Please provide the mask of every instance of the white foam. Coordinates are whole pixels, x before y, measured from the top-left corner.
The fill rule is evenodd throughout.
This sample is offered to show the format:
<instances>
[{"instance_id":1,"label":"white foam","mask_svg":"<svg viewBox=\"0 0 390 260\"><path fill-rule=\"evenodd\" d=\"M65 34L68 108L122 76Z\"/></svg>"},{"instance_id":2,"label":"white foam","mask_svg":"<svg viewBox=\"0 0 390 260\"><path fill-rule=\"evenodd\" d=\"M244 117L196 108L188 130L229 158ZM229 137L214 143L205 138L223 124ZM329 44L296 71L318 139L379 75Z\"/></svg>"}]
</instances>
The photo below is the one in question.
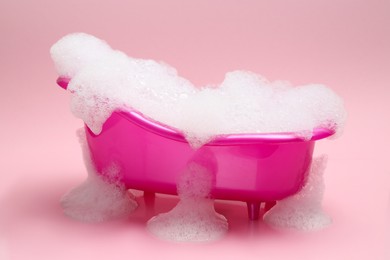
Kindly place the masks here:
<instances>
[{"instance_id":1,"label":"white foam","mask_svg":"<svg viewBox=\"0 0 390 260\"><path fill-rule=\"evenodd\" d=\"M300 192L279 202L269 211L263 217L264 221L270 225L279 228L293 228L306 231L313 230L319 230L329 225L332 221L330 217L323 211L322 206L323 195L325 187L323 179L323 174L326 167L327 157L324 155L313 160L307 182Z\"/></svg>"},{"instance_id":2,"label":"white foam","mask_svg":"<svg viewBox=\"0 0 390 260\"><path fill-rule=\"evenodd\" d=\"M265 78L250 72L242 71L228 72L220 86L197 88L187 80L177 75L176 69L155 61L130 58L121 52L113 50L104 42L90 35L79 33L66 36L52 46L51 54L59 74L71 78L68 88L73 94L71 105L73 113L84 121L96 135L101 132L102 125L115 109L122 110L134 109L153 119L182 131L193 147L198 147L220 134L280 132L298 132L305 138L310 138L312 129L316 127L327 127L341 132L346 116L342 100L331 90L322 85L316 84L294 87L287 82L269 82Z\"/></svg>"},{"instance_id":3,"label":"white foam","mask_svg":"<svg viewBox=\"0 0 390 260\"><path fill-rule=\"evenodd\" d=\"M178 182L178 192L180 200L178 204L171 211L157 215L148 221L147 226L150 232L161 239L180 242L197 242L212 241L220 238L228 231L228 224L226 218L220 214L216 213L214 207L214 201L208 198L212 185L213 177L212 172L199 164L193 162L189 164Z\"/></svg>"},{"instance_id":4,"label":"white foam","mask_svg":"<svg viewBox=\"0 0 390 260\"><path fill-rule=\"evenodd\" d=\"M73 34L70 34L59 40L56 44L52 46L51 51L52 58L55 64L57 71L60 75L72 78L82 69L89 64L103 62L110 55L112 51L109 45L103 41L93 36L82 33L77 33Z\"/></svg>"},{"instance_id":5,"label":"white foam","mask_svg":"<svg viewBox=\"0 0 390 260\"><path fill-rule=\"evenodd\" d=\"M91 160L89 151L85 136L84 128L78 131L83 152L84 159L88 174L87 180L77 187L65 194L61 200L61 204L66 215L78 220L90 222L97 222L124 216L130 213L137 207L137 203L134 199L134 196L127 190L120 177L120 169L115 163L103 170L101 174L97 172Z\"/></svg>"}]
</instances>

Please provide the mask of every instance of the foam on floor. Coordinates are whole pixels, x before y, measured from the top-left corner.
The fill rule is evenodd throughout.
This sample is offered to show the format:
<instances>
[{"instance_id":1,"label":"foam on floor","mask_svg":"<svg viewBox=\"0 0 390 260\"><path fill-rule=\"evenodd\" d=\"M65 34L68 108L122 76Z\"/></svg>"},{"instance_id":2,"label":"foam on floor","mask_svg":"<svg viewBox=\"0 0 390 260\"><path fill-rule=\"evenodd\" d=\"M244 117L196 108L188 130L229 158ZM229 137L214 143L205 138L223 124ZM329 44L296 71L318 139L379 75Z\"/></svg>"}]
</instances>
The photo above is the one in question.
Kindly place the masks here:
<instances>
[{"instance_id":1,"label":"foam on floor","mask_svg":"<svg viewBox=\"0 0 390 260\"><path fill-rule=\"evenodd\" d=\"M87 179L80 185L70 191L62 197L61 202L62 207L65 214L75 219L88 222L97 222L125 216L131 212L137 207L137 202L134 200L134 196L129 192L121 181L120 174L120 169L116 164L112 164L109 168L104 169L102 173L97 172L91 160L89 151L85 136L84 129L80 129L78 133L83 152L84 159L88 174Z\"/></svg>"},{"instance_id":2,"label":"foam on floor","mask_svg":"<svg viewBox=\"0 0 390 260\"><path fill-rule=\"evenodd\" d=\"M332 221L330 217L323 211L322 206L323 195L325 187L323 179L323 174L326 167L327 157L323 155L320 157L313 159L307 182L300 192L285 199L277 202L277 204L265 214L263 218L265 222L272 226L279 228L292 228L305 231L318 230L330 225Z\"/></svg>"},{"instance_id":3,"label":"foam on floor","mask_svg":"<svg viewBox=\"0 0 390 260\"><path fill-rule=\"evenodd\" d=\"M214 201L208 197L212 186L213 177L211 171L199 164L194 163L190 163L178 182L178 192L180 200L174 209L168 212L157 215L148 221L147 226L150 232L160 239L179 242L199 242L212 241L220 238L228 231L228 224L226 218L220 214L216 213L214 207Z\"/></svg>"},{"instance_id":4,"label":"foam on floor","mask_svg":"<svg viewBox=\"0 0 390 260\"><path fill-rule=\"evenodd\" d=\"M178 75L175 69L164 63L148 60L132 58L121 52L111 49L108 44L90 35L78 33L65 36L51 47L51 54L59 75L70 78L68 89L72 94L71 108L75 116L81 118L95 134L99 134L106 119L116 110L136 110L148 117L179 130L183 133L192 146L197 148L218 135L225 134L278 132L295 132L308 140L312 135L312 130L317 127L326 127L341 133L346 116L342 99L324 85L316 84L294 87L287 82L281 81L271 82L259 75L245 71L235 71L227 73L222 83L218 86L195 87L192 83Z\"/></svg>"}]
</instances>

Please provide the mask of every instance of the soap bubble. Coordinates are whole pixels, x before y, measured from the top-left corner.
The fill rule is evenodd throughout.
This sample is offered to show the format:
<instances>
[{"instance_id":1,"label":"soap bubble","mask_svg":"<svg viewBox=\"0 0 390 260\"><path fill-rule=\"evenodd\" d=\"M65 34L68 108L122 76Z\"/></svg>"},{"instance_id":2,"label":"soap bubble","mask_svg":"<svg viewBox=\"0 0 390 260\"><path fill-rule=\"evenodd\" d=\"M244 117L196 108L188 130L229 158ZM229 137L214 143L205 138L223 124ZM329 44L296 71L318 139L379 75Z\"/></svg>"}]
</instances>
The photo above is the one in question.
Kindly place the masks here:
<instances>
[{"instance_id":1,"label":"soap bubble","mask_svg":"<svg viewBox=\"0 0 390 260\"><path fill-rule=\"evenodd\" d=\"M113 50L104 42L88 34L77 33L66 36L53 45L51 54L59 74L71 79L67 88L72 94L71 108L74 115L82 119L95 134L99 134L105 121L116 110L135 110L157 121L181 131L194 149L198 148L220 134L294 132L305 139L311 139L313 128L324 127L341 133L346 117L343 101L331 90L324 85L316 84L294 87L286 81L270 82L262 76L246 71L235 71L227 73L222 83L218 86L195 87L192 83L178 75L175 69L162 62L132 58L119 51Z\"/></svg>"}]
</instances>

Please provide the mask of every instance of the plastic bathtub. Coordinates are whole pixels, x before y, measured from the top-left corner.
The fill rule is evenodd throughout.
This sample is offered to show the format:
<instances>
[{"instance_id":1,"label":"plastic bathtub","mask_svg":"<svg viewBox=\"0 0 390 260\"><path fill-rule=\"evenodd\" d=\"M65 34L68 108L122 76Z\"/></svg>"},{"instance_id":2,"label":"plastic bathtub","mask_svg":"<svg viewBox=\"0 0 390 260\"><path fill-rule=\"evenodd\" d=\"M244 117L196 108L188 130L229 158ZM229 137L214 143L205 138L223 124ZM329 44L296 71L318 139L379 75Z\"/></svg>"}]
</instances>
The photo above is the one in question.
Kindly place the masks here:
<instances>
[{"instance_id":1,"label":"plastic bathtub","mask_svg":"<svg viewBox=\"0 0 390 260\"><path fill-rule=\"evenodd\" d=\"M321 128L314 129L312 139L305 140L292 133L239 134L219 136L197 150L192 149L181 133L176 130L149 119L136 111L125 112L116 110L107 120L104 124L101 133L96 135L85 125L86 134L92 160L98 172L114 163L119 164L124 182L127 188L145 191L145 195L154 195L154 193L177 194L176 182L189 163L194 162L202 165L212 172L214 179L210 196L215 199L243 201L247 203L249 219L254 220L258 218L261 203L265 203L265 207L269 208L277 201L285 198L298 192L304 185L312 159L315 141L325 138L333 134L332 130ZM65 78L58 78L57 83L66 90L69 80Z\"/></svg>"}]
</instances>

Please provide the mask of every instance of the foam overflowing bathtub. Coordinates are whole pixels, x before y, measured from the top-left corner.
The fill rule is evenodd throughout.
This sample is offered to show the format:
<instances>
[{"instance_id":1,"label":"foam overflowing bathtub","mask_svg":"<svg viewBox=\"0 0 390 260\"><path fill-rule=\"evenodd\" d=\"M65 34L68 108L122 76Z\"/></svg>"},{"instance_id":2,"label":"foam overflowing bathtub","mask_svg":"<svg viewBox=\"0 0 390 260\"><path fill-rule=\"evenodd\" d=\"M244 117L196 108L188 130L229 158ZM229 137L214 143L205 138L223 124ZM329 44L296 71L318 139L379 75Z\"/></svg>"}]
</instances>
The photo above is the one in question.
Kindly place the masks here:
<instances>
[{"instance_id":1,"label":"foam overflowing bathtub","mask_svg":"<svg viewBox=\"0 0 390 260\"><path fill-rule=\"evenodd\" d=\"M147 224L150 231L160 238L181 241L205 241L219 238L228 231L228 220L214 210L213 199L245 201L247 204L250 220L257 220L262 202L268 211L264 216L264 220L274 226L316 229L328 225L331 219L322 211L321 205L323 190L322 174L326 163L325 156L313 160L313 152L316 141L332 136L340 135L346 116L342 100L326 86L316 84L294 87L287 82L279 81L271 82L256 74L244 71L227 73L224 81L218 86L195 87L187 80L177 75L176 70L166 64L148 60L130 58L122 52L113 50L104 42L92 36L80 33L65 36L52 47L51 53L59 75L57 83L72 94L71 108L74 114L85 122L85 129L79 132L89 175L88 180L64 196L62 203L66 214L81 220L96 221L129 214L138 206L128 189L144 190L145 196L152 196L156 193L179 195L180 200L177 206L169 212L153 217Z\"/></svg>"}]
</instances>

